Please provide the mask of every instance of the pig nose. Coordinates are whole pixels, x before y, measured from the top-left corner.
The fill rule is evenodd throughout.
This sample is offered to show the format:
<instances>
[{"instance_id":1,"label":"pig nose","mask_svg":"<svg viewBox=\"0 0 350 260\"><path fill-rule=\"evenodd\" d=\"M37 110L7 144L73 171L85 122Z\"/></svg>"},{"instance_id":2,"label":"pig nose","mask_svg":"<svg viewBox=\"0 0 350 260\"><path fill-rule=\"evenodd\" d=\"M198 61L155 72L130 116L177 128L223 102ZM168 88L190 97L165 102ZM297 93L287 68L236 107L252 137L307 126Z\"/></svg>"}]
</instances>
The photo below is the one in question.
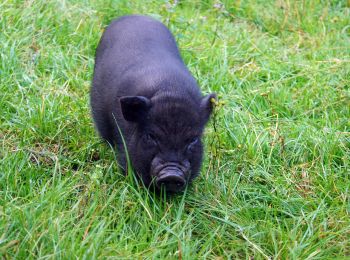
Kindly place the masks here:
<instances>
[{"instance_id":1,"label":"pig nose","mask_svg":"<svg viewBox=\"0 0 350 260\"><path fill-rule=\"evenodd\" d=\"M161 171L156 180L156 184L158 188L161 188L163 185L166 190L167 191L176 192L180 191L184 188L186 183L184 175L182 171L178 169L166 169L166 168Z\"/></svg>"}]
</instances>

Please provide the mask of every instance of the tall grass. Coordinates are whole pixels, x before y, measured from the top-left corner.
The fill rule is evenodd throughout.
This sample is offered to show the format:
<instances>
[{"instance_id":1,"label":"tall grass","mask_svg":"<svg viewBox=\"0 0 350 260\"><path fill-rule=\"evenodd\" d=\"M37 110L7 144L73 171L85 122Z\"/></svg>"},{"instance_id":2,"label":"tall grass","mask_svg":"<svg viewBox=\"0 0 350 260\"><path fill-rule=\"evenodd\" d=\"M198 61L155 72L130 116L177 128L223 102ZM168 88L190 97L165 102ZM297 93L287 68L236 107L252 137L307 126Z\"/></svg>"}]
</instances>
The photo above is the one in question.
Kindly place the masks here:
<instances>
[{"instance_id":1,"label":"tall grass","mask_svg":"<svg viewBox=\"0 0 350 260\"><path fill-rule=\"evenodd\" d=\"M4 0L0 6L0 254L4 259L71 258L165 258L194 259L198 258L295 259L325 259L350 257L350 166L350 7L348 1L158 1L153 0L141 1L26 1ZM104 27L115 17L132 13L148 14L164 22L174 33L184 58L205 93L216 91L219 96L219 103L205 134L206 156L201 175L184 194L174 197L158 196L137 184L131 176L123 176L117 166L114 152L97 137L92 123L88 101L95 49Z\"/></svg>"}]
</instances>

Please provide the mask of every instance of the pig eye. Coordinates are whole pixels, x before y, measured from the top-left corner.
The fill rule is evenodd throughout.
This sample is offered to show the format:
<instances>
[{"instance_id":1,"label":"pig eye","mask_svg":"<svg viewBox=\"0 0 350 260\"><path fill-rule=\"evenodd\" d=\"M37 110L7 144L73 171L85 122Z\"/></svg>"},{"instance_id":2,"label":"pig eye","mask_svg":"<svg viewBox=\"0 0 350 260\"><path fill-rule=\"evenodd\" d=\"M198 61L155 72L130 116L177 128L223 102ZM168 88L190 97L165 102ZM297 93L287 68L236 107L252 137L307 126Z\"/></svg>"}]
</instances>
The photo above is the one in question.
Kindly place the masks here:
<instances>
[{"instance_id":1,"label":"pig eye","mask_svg":"<svg viewBox=\"0 0 350 260\"><path fill-rule=\"evenodd\" d=\"M145 134L143 140L144 138L144 142L149 145L156 146L158 145L157 141L154 135L149 133L147 134Z\"/></svg>"},{"instance_id":2,"label":"pig eye","mask_svg":"<svg viewBox=\"0 0 350 260\"><path fill-rule=\"evenodd\" d=\"M188 145L187 148L189 150L193 149L196 144L198 143L199 139L197 136L196 138L194 138L190 140Z\"/></svg>"}]
</instances>

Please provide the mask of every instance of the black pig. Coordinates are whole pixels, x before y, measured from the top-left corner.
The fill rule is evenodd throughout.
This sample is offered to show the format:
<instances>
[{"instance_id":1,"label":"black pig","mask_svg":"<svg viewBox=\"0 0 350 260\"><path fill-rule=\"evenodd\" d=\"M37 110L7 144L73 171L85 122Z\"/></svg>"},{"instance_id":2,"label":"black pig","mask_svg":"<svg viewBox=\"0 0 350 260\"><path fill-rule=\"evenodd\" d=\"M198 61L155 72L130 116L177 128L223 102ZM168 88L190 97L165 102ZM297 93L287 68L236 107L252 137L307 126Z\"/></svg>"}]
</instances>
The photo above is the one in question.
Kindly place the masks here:
<instances>
[{"instance_id":1,"label":"black pig","mask_svg":"<svg viewBox=\"0 0 350 260\"><path fill-rule=\"evenodd\" d=\"M135 171L147 187L153 183L158 187L164 186L167 191L174 192L181 191L195 177L199 174L202 159L203 149L201 138L204 127L213 109L213 100L217 97L213 94L203 97L195 80L183 62L175 41L169 30L160 22L145 16L132 15L122 17L112 22L105 31L96 50L94 73L91 94L91 100L92 114L98 131L101 137L117 148L119 156L119 162L124 169L126 168L126 155L120 131L124 139L131 163Z\"/></svg>"}]
</instances>

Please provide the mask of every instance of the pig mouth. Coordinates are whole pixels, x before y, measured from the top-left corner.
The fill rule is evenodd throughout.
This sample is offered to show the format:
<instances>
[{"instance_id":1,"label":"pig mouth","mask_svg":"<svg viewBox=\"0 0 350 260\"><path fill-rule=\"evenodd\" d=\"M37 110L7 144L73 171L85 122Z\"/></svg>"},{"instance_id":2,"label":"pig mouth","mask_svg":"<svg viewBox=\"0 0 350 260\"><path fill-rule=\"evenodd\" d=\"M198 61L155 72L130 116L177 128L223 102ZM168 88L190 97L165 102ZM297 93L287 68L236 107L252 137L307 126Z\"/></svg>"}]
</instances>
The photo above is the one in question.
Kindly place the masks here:
<instances>
[{"instance_id":1,"label":"pig mouth","mask_svg":"<svg viewBox=\"0 0 350 260\"><path fill-rule=\"evenodd\" d=\"M155 170L155 183L156 185L159 189L163 187L167 191L173 192L177 192L181 191L185 188L187 181L186 182L185 172L186 172L180 165L169 163L165 164L155 168L159 168Z\"/></svg>"}]
</instances>

